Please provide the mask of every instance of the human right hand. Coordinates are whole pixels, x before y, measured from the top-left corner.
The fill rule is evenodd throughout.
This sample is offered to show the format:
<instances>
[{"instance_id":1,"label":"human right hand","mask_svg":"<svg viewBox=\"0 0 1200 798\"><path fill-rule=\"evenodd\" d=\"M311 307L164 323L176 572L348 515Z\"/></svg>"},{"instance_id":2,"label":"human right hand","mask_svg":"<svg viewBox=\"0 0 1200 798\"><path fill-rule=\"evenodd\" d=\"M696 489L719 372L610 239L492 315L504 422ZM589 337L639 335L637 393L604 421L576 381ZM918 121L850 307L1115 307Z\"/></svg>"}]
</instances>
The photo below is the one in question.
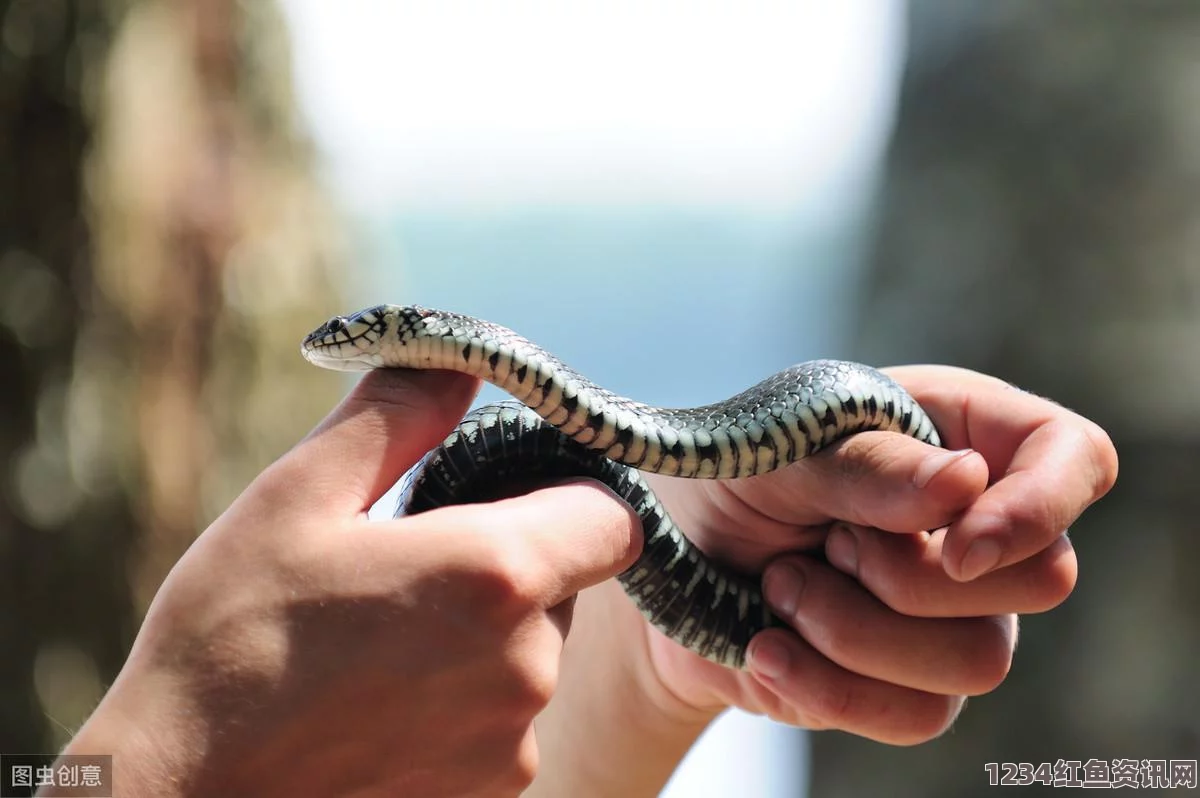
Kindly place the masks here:
<instances>
[{"instance_id":1,"label":"human right hand","mask_svg":"<svg viewBox=\"0 0 1200 798\"><path fill-rule=\"evenodd\" d=\"M66 753L113 754L121 795L517 795L532 779L538 762L532 722L555 690L561 649L577 591L615 575L634 561L642 545L637 516L596 482L557 486L486 505L451 507L396 521L367 522L366 511L421 455L436 445L462 416L477 386L470 378L439 372L382 371L371 373L318 429L260 476L196 542L172 571L155 599L120 677Z\"/></svg>"}]
</instances>

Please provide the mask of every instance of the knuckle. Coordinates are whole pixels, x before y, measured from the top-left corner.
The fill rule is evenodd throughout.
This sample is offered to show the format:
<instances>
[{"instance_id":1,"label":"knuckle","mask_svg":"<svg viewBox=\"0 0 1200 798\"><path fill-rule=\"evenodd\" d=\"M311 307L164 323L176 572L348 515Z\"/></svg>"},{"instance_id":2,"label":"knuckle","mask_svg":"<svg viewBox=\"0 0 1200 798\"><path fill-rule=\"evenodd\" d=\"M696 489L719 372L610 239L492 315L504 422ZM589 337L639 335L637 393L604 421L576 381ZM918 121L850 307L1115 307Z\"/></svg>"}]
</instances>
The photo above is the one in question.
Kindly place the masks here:
<instances>
[{"instance_id":1,"label":"knuckle","mask_svg":"<svg viewBox=\"0 0 1200 798\"><path fill-rule=\"evenodd\" d=\"M1004 681L1011 669L1016 640L1017 618L1014 614L980 619L980 632L969 656L968 672L970 681L968 694L978 695L993 691Z\"/></svg>"},{"instance_id":2,"label":"knuckle","mask_svg":"<svg viewBox=\"0 0 1200 798\"><path fill-rule=\"evenodd\" d=\"M532 785L538 773L540 762L540 756L534 735L530 732L523 740L516 753L510 773L509 782L517 795L522 793Z\"/></svg>"},{"instance_id":3,"label":"knuckle","mask_svg":"<svg viewBox=\"0 0 1200 798\"><path fill-rule=\"evenodd\" d=\"M475 596L481 607L496 612L525 614L539 606L539 580L535 561L530 552L516 540L484 535L477 547L468 570Z\"/></svg>"},{"instance_id":4,"label":"knuckle","mask_svg":"<svg viewBox=\"0 0 1200 798\"><path fill-rule=\"evenodd\" d=\"M1116 449L1108 433L1097 424L1072 412L1050 422L1046 434L1059 440L1064 449L1077 458L1077 465L1087 482L1088 497L1085 504L1090 504L1108 493L1115 484L1119 468ZM1083 506L1073 508L1076 513L1082 512Z\"/></svg>"},{"instance_id":5,"label":"knuckle","mask_svg":"<svg viewBox=\"0 0 1200 798\"><path fill-rule=\"evenodd\" d=\"M1010 506L1008 512L1012 526L1016 530L1015 534L1024 540L1026 545L1039 547L1047 541L1060 534L1063 529L1073 521L1077 514L1070 509L1063 506L1059 496L1042 490L1028 479L1021 485L1026 488L1023 492L1021 501Z\"/></svg>"},{"instance_id":6,"label":"knuckle","mask_svg":"<svg viewBox=\"0 0 1200 798\"><path fill-rule=\"evenodd\" d=\"M465 756L461 764L478 775L472 790L453 794L488 796L521 796L535 780L539 769L539 754L532 718L515 718L508 712L494 717L486 726L486 731L475 739L473 748L464 752Z\"/></svg>"},{"instance_id":7,"label":"knuckle","mask_svg":"<svg viewBox=\"0 0 1200 798\"><path fill-rule=\"evenodd\" d=\"M808 719L807 726L815 730L842 729L851 729L854 725L854 711L856 702L852 687L847 684L830 684L814 689L807 694L805 712Z\"/></svg>"},{"instance_id":8,"label":"knuckle","mask_svg":"<svg viewBox=\"0 0 1200 798\"><path fill-rule=\"evenodd\" d=\"M833 476L841 484L852 485L859 484L894 460L896 444L889 436L865 434L852 437L839 449L836 456L832 458Z\"/></svg>"},{"instance_id":9,"label":"knuckle","mask_svg":"<svg viewBox=\"0 0 1200 798\"><path fill-rule=\"evenodd\" d=\"M879 620L879 616L875 616L873 609L869 610L871 616L860 615L855 621L849 621L833 605L818 609L815 602L810 601L807 620L820 619L820 627L812 631L820 637L820 648L826 656L835 659L842 657L853 658L873 649L872 629L879 628L873 625ZM827 614L825 618L819 618L818 613Z\"/></svg>"},{"instance_id":10,"label":"knuckle","mask_svg":"<svg viewBox=\"0 0 1200 798\"><path fill-rule=\"evenodd\" d=\"M520 796L531 786L537 775L539 767L539 755L532 727L527 723L517 727L506 727L502 736L483 740L480 749L468 753L468 757L461 763L463 767L471 769L477 776L468 790L454 790L452 794L467 796ZM443 791L437 794L451 794Z\"/></svg>"},{"instance_id":11,"label":"knuckle","mask_svg":"<svg viewBox=\"0 0 1200 798\"><path fill-rule=\"evenodd\" d=\"M527 663L520 667L515 668L511 679L516 716L532 718L549 704L557 688L558 677L557 668L550 664L539 667L533 663Z\"/></svg>"},{"instance_id":12,"label":"knuckle","mask_svg":"<svg viewBox=\"0 0 1200 798\"><path fill-rule=\"evenodd\" d=\"M1029 570L1026 586L1031 611L1046 611L1059 605L1074 591L1078 576L1078 568L1072 545L1065 532L1038 556Z\"/></svg>"},{"instance_id":13,"label":"knuckle","mask_svg":"<svg viewBox=\"0 0 1200 798\"><path fill-rule=\"evenodd\" d=\"M872 534L860 534L857 552L857 576L860 582L880 601L891 610L902 615L917 617L925 615L929 612L930 598L930 585L920 572L911 568L911 559L908 552L901 552L894 548L876 546L877 539Z\"/></svg>"},{"instance_id":14,"label":"knuckle","mask_svg":"<svg viewBox=\"0 0 1200 798\"><path fill-rule=\"evenodd\" d=\"M618 518L619 522L617 526L618 534L613 537L611 558L613 562L632 562L640 552L643 544L642 538L643 526L642 518L632 506L622 500L615 503L621 514Z\"/></svg>"},{"instance_id":15,"label":"knuckle","mask_svg":"<svg viewBox=\"0 0 1200 798\"><path fill-rule=\"evenodd\" d=\"M598 539L604 548L603 559L616 563L630 561L635 555L634 541L642 526L641 518L629 503L618 498L609 486L594 480L589 479L556 488L571 490L572 526L579 529L586 529ZM562 523L562 518L553 518L548 522L557 525ZM548 521L540 517L537 522L545 525Z\"/></svg>"},{"instance_id":16,"label":"knuckle","mask_svg":"<svg viewBox=\"0 0 1200 798\"><path fill-rule=\"evenodd\" d=\"M871 578L863 578L864 584L868 585L875 596L893 612L907 616L920 617L928 613L930 603L924 589L924 584L916 580L893 579L890 574L882 576L876 571Z\"/></svg>"},{"instance_id":17,"label":"knuckle","mask_svg":"<svg viewBox=\"0 0 1200 798\"><path fill-rule=\"evenodd\" d=\"M925 706L909 714L909 721L900 738L894 741L897 745L918 745L937 739L949 730L965 705L965 698L958 696L946 696L929 694L923 698Z\"/></svg>"},{"instance_id":18,"label":"knuckle","mask_svg":"<svg viewBox=\"0 0 1200 798\"><path fill-rule=\"evenodd\" d=\"M1090 462L1093 469L1093 500L1098 499L1108 493L1115 484L1119 468L1117 452L1111 438L1099 425L1086 419L1082 429L1085 439Z\"/></svg>"},{"instance_id":19,"label":"knuckle","mask_svg":"<svg viewBox=\"0 0 1200 798\"><path fill-rule=\"evenodd\" d=\"M859 444L854 446L848 445L839 451L835 457L831 458L829 476L832 481L842 486L854 486L860 484L869 470L861 451L862 446Z\"/></svg>"},{"instance_id":20,"label":"knuckle","mask_svg":"<svg viewBox=\"0 0 1200 798\"><path fill-rule=\"evenodd\" d=\"M361 501L361 485L358 480L349 477L342 469L313 468L315 453L297 447L270 465L257 476L243 495L258 513L269 513L302 519L311 515L316 507L323 509L332 506L351 506ZM314 498L319 496L319 505L314 505Z\"/></svg>"}]
</instances>

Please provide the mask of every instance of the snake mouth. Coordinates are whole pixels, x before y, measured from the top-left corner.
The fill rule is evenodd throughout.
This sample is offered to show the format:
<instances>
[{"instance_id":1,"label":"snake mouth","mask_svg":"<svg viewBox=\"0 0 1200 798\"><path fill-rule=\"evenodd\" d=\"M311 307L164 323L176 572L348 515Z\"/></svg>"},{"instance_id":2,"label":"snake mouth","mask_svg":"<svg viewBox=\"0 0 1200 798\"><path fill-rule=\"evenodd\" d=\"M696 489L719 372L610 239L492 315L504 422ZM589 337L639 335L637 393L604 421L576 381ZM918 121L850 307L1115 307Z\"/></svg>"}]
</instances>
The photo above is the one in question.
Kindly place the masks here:
<instances>
[{"instance_id":1,"label":"snake mouth","mask_svg":"<svg viewBox=\"0 0 1200 798\"><path fill-rule=\"evenodd\" d=\"M334 316L304 337L300 348L302 356L311 363L326 369L355 372L368 371L382 366L382 356L377 352L360 346L362 333L356 335L351 323L367 311L357 313L353 320L342 316Z\"/></svg>"},{"instance_id":2,"label":"snake mouth","mask_svg":"<svg viewBox=\"0 0 1200 798\"><path fill-rule=\"evenodd\" d=\"M306 340L301 347L301 355L311 363L325 369L348 372L363 372L382 367L382 361L380 355L359 351L348 353L337 351L343 348L336 344L332 345L322 345L319 340Z\"/></svg>"},{"instance_id":3,"label":"snake mouth","mask_svg":"<svg viewBox=\"0 0 1200 798\"><path fill-rule=\"evenodd\" d=\"M301 346L301 355L313 364L327 369L352 372L362 372L387 366L384 355L380 348L392 318L392 306L379 305L345 316L334 316L304 337Z\"/></svg>"},{"instance_id":4,"label":"snake mouth","mask_svg":"<svg viewBox=\"0 0 1200 798\"><path fill-rule=\"evenodd\" d=\"M324 326L305 338L300 347L301 355L312 364L326 369L347 372L363 372L372 370L383 366L381 354L374 352L364 351L355 346L353 342L329 340L329 331Z\"/></svg>"}]
</instances>

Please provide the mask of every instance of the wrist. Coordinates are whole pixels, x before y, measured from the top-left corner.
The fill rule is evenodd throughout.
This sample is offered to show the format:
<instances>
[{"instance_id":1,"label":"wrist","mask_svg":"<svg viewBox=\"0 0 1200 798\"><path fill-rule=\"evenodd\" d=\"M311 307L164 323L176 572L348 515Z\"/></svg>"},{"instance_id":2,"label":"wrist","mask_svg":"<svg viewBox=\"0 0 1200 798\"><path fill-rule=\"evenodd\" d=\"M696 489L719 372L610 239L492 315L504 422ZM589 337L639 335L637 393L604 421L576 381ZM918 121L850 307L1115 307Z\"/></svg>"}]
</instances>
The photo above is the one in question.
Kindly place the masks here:
<instances>
[{"instance_id":1,"label":"wrist","mask_svg":"<svg viewBox=\"0 0 1200 798\"><path fill-rule=\"evenodd\" d=\"M187 795L190 778L203 754L202 736L195 727L200 722L195 714L182 705L178 697L181 693L174 681L164 675L147 675L133 680L123 672L93 713L62 752L66 755L85 754L112 756L112 794L131 797L150 796L168 798Z\"/></svg>"},{"instance_id":2,"label":"wrist","mask_svg":"<svg viewBox=\"0 0 1200 798\"><path fill-rule=\"evenodd\" d=\"M684 755L717 713L692 707L666 688L649 660L644 621L613 580L579 594L571 629L563 652L559 684L552 702L536 721L541 761L538 776L526 797L567 795L598 796L658 795Z\"/></svg>"},{"instance_id":3,"label":"wrist","mask_svg":"<svg viewBox=\"0 0 1200 798\"><path fill-rule=\"evenodd\" d=\"M691 731L701 730L727 708L727 704L710 694L683 689L673 678L679 669L672 666L675 659L694 660L699 659L648 624L616 582L612 581L597 589L605 591L604 600L612 604L610 614L619 619L626 628L615 640L623 641L624 687L633 694L630 700L644 716L644 722L665 731L672 729Z\"/></svg>"}]
</instances>

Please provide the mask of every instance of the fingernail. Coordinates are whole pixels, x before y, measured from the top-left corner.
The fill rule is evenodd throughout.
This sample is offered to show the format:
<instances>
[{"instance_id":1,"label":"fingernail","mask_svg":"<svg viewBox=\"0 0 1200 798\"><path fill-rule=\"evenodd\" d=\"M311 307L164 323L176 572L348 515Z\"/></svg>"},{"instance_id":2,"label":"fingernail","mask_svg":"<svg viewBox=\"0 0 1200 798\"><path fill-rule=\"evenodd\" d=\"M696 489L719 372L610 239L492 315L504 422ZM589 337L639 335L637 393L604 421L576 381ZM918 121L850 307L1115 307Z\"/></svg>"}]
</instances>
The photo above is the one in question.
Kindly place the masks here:
<instances>
[{"instance_id":1,"label":"fingernail","mask_svg":"<svg viewBox=\"0 0 1200 798\"><path fill-rule=\"evenodd\" d=\"M963 449L937 453L929 456L919 464L913 476L913 483L918 488L924 488L938 474L956 462L974 453L974 449Z\"/></svg>"},{"instance_id":2,"label":"fingernail","mask_svg":"<svg viewBox=\"0 0 1200 798\"><path fill-rule=\"evenodd\" d=\"M972 543L968 548L960 563L960 580L965 581L970 581L995 568L1001 560L1002 554L1002 547L997 541L991 538L981 538Z\"/></svg>"},{"instance_id":3,"label":"fingernail","mask_svg":"<svg viewBox=\"0 0 1200 798\"><path fill-rule=\"evenodd\" d=\"M857 576L857 569L858 565L857 550L858 541L856 536L848 527L838 525L831 533L826 543L826 555L829 561L842 572L852 576Z\"/></svg>"},{"instance_id":4,"label":"fingernail","mask_svg":"<svg viewBox=\"0 0 1200 798\"><path fill-rule=\"evenodd\" d=\"M768 602L776 612L788 618L792 618L796 615L804 585L804 576L795 566L788 564L781 564L769 568L764 578L764 593Z\"/></svg>"},{"instance_id":5,"label":"fingernail","mask_svg":"<svg viewBox=\"0 0 1200 798\"><path fill-rule=\"evenodd\" d=\"M749 651L748 664L753 673L768 680L777 680L783 677L789 669L791 657L786 648L776 640L764 640L756 643Z\"/></svg>"}]
</instances>

